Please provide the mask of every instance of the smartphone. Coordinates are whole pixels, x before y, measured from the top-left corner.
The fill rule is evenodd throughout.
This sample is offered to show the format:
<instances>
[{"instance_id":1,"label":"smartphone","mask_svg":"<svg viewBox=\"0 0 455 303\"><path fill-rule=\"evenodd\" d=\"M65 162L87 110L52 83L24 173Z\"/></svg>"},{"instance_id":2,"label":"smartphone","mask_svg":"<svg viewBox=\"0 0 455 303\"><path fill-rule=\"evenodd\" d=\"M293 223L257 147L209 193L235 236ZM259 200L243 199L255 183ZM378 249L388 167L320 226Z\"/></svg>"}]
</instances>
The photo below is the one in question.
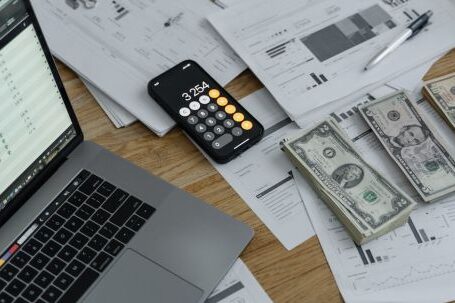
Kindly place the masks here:
<instances>
[{"instance_id":1,"label":"smartphone","mask_svg":"<svg viewBox=\"0 0 455 303\"><path fill-rule=\"evenodd\" d=\"M148 93L177 123L202 150L218 163L226 163L238 156L262 138L264 130L263 126L196 62L191 60L186 60L150 81L148 85Z\"/></svg>"}]
</instances>

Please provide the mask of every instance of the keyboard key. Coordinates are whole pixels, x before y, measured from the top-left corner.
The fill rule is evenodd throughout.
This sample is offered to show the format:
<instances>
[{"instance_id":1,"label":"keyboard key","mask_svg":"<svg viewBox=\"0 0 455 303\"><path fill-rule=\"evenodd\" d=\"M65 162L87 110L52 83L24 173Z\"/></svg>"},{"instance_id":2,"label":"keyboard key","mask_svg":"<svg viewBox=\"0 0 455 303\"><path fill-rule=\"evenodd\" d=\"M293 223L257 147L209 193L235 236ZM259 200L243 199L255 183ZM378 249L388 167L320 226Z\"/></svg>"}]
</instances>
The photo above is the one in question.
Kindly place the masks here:
<instances>
[{"instance_id":1,"label":"keyboard key","mask_svg":"<svg viewBox=\"0 0 455 303\"><path fill-rule=\"evenodd\" d=\"M35 235L34 237L43 243L45 243L53 236L54 232L50 229L45 226L42 226Z\"/></svg>"},{"instance_id":2,"label":"keyboard key","mask_svg":"<svg viewBox=\"0 0 455 303\"><path fill-rule=\"evenodd\" d=\"M63 270L66 265L67 264L58 258L54 258L47 266L46 269L50 272L55 275L57 275Z\"/></svg>"},{"instance_id":3,"label":"keyboard key","mask_svg":"<svg viewBox=\"0 0 455 303\"><path fill-rule=\"evenodd\" d=\"M59 288L63 290L66 290L69 286L74 280L75 279L63 271L56 279L53 284Z\"/></svg>"},{"instance_id":4,"label":"keyboard key","mask_svg":"<svg viewBox=\"0 0 455 303\"><path fill-rule=\"evenodd\" d=\"M59 302L62 303L70 303L77 302L88 289L96 280L99 276L99 273L88 267L82 274L72 285L68 290L62 297Z\"/></svg>"},{"instance_id":5,"label":"keyboard key","mask_svg":"<svg viewBox=\"0 0 455 303\"><path fill-rule=\"evenodd\" d=\"M74 206L79 207L86 201L88 197L84 194L78 191L77 191L68 199L68 203L69 202L74 205Z\"/></svg>"},{"instance_id":6,"label":"keyboard key","mask_svg":"<svg viewBox=\"0 0 455 303\"><path fill-rule=\"evenodd\" d=\"M114 213L121 205L126 199L129 195L127 193L119 189L116 189L114 193L107 200L101 207L111 213Z\"/></svg>"},{"instance_id":7,"label":"keyboard key","mask_svg":"<svg viewBox=\"0 0 455 303\"><path fill-rule=\"evenodd\" d=\"M30 261L30 265L31 265L37 269L39 270L43 269L50 260L50 258L41 253L39 253Z\"/></svg>"},{"instance_id":8,"label":"keyboard key","mask_svg":"<svg viewBox=\"0 0 455 303\"><path fill-rule=\"evenodd\" d=\"M65 203L58 209L57 213L62 216L62 217L67 219L76 211L76 207L72 205L69 203Z\"/></svg>"},{"instance_id":9,"label":"keyboard key","mask_svg":"<svg viewBox=\"0 0 455 303\"><path fill-rule=\"evenodd\" d=\"M95 211L93 208L85 204L84 204L76 211L76 215L83 220L88 220L90 217Z\"/></svg>"},{"instance_id":10,"label":"keyboard key","mask_svg":"<svg viewBox=\"0 0 455 303\"><path fill-rule=\"evenodd\" d=\"M99 209L93 214L91 219L95 222L101 225L103 225L109 218L111 216L110 213L109 213L102 209Z\"/></svg>"},{"instance_id":11,"label":"keyboard key","mask_svg":"<svg viewBox=\"0 0 455 303\"><path fill-rule=\"evenodd\" d=\"M14 302L15 303L28 303L30 302L24 299L25 298L19 297L21 298L17 298Z\"/></svg>"},{"instance_id":12,"label":"keyboard key","mask_svg":"<svg viewBox=\"0 0 455 303\"><path fill-rule=\"evenodd\" d=\"M63 245L67 243L73 235L73 233L68 230L64 228L62 228L54 235L53 239L59 243Z\"/></svg>"},{"instance_id":13,"label":"keyboard key","mask_svg":"<svg viewBox=\"0 0 455 303\"><path fill-rule=\"evenodd\" d=\"M26 263L30 261L31 257L29 255L22 251L20 251L11 259L10 263L14 265L19 268L23 268L26 264Z\"/></svg>"},{"instance_id":14,"label":"keyboard key","mask_svg":"<svg viewBox=\"0 0 455 303\"><path fill-rule=\"evenodd\" d=\"M85 265L81 263L81 262L77 260L72 260L65 269L66 272L75 277L76 277L81 274L85 267Z\"/></svg>"},{"instance_id":15,"label":"keyboard key","mask_svg":"<svg viewBox=\"0 0 455 303\"><path fill-rule=\"evenodd\" d=\"M116 188L116 187L108 182L104 181L106 182L101 183L103 184L98 188L97 192L106 197L110 196L110 194L112 194Z\"/></svg>"},{"instance_id":16,"label":"keyboard key","mask_svg":"<svg viewBox=\"0 0 455 303\"><path fill-rule=\"evenodd\" d=\"M22 250L26 252L30 255L33 256L40 250L43 245L41 243L34 239L30 239L25 245Z\"/></svg>"},{"instance_id":17,"label":"keyboard key","mask_svg":"<svg viewBox=\"0 0 455 303\"><path fill-rule=\"evenodd\" d=\"M68 245L66 245L60 252L58 255L58 257L66 262L70 262L74 257L77 253L77 250L72 247Z\"/></svg>"},{"instance_id":18,"label":"keyboard key","mask_svg":"<svg viewBox=\"0 0 455 303\"><path fill-rule=\"evenodd\" d=\"M74 233L78 231L81 227L83 225L84 221L79 218L75 216L73 216L66 222L64 226L68 229Z\"/></svg>"},{"instance_id":19,"label":"keyboard key","mask_svg":"<svg viewBox=\"0 0 455 303\"><path fill-rule=\"evenodd\" d=\"M8 283L0 279L0 291L3 290L3 289L7 284Z\"/></svg>"},{"instance_id":20,"label":"keyboard key","mask_svg":"<svg viewBox=\"0 0 455 303\"><path fill-rule=\"evenodd\" d=\"M53 303L57 301L57 299L61 296L62 292L55 287L51 285L47 290L43 293L42 298L49 303ZM74 300L73 302L75 302Z\"/></svg>"},{"instance_id":21,"label":"keyboard key","mask_svg":"<svg viewBox=\"0 0 455 303\"><path fill-rule=\"evenodd\" d=\"M9 303L13 302L13 297L12 297L4 292L3 291L0 295L0 303Z\"/></svg>"},{"instance_id":22,"label":"keyboard key","mask_svg":"<svg viewBox=\"0 0 455 303\"><path fill-rule=\"evenodd\" d=\"M97 251L98 251L102 250L105 245L107 244L108 240L105 238L97 234L89 241L88 246L92 248Z\"/></svg>"},{"instance_id":23,"label":"keyboard key","mask_svg":"<svg viewBox=\"0 0 455 303\"><path fill-rule=\"evenodd\" d=\"M128 221L126 224L126 226L137 232L143 226L146 221L145 220L141 218L136 215L133 215Z\"/></svg>"},{"instance_id":24,"label":"keyboard key","mask_svg":"<svg viewBox=\"0 0 455 303\"><path fill-rule=\"evenodd\" d=\"M62 247L62 246L53 240L51 240L46 244L42 250L43 253L50 257L54 257Z\"/></svg>"},{"instance_id":25,"label":"keyboard key","mask_svg":"<svg viewBox=\"0 0 455 303\"><path fill-rule=\"evenodd\" d=\"M100 234L109 239L111 238L118 232L119 228L119 227L116 226L109 222L107 222L101 229L99 232Z\"/></svg>"},{"instance_id":26,"label":"keyboard key","mask_svg":"<svg viewBox=\"0 0 455 303\"><path fill-rule=\"evenodd\" d=\"M125 202L116 212L110 220L113 223L119 226L122 226L135 211L141 206L142 202L138 199L132 196L130 196Z\"/></svg>"},{"instance_id":27,"label":"keyboard key","mask_svg":"<svg viewBox=\"0 0 455 303\"><path fill-rule=\"evenodd\" d=\"M124 247L124 245L118 241L114 239L108 243L104 249L107 252L114 256L118 255L118 254Z\"/></svg>"},{"instance_id":28,"label":"keyboard key","mask_svg":"<svg viewBox=\"0 0 455 303\"><path fill-rule=\"evenodd\" d=\"M32 302L34 302L42 292L42 290L37 286L33 284L32 284L28 286L22 294L23 297Z\"/></svg>"},{"instance_id":29,"label":"keyboard key","mask_svg":"<svg viewBox=\"0 0 455 303\"><path fill-rule=\"evenodd\" d=\"M17 279L15 279L11 281L5 289L5 291L12 295L13 296L17 296L25 289L26 285L26 284L21 281Z\"/></svg>"},{"instance_id":30,"label":"keyboard key","mask_svg":"<svg viewBox=\"0 0 455 303\"><path fill-rule=\"evenodd\" d=\"M101 252L94 260L91 264L92 267L97 270L101 272L104 271L111 262L113 259L113 257L104 252Z\"/></svg>"},{"instance_id":31,"label":"keyboard key","mask_svg":"<svg viewBox=\"0 0 455 303\"><path fill-rule=\"evenodd\" d=\"M34 281L34 282L42 288L44 289L50 285L54 278L54 276L50 274L50 273L46 271L42 271L36 278Z\"/></svg>"},{"instance_id":32,"label":"keyboard key","mask_svg":"<svg viewBox=\"0 0 455 303\"><path fill-rule=\"evenodd\" d=\"M8 282L12 280L16 275L19 271L18 269L10 264L6 264L0 272L0 277L4 279L4 280Z\"/></svg>"},{"instance_id":33,"label":"keyboard key","mask_svg":"<svg viewBox=\"0 0 455 303\"><path fill-rule=\"evenodd\" d=\"M76 248L76 249L80 249L88 242L89 238L80 233L78 233L70 240L69 244Z\"/></svg>"},{"instance_id":34,"label":"keyboard key","mask_svg":"<svg viewBox=\"0 0 455 303\"><path fill-rule=\"evenodd\" d=\"M90 238L91 237L97 232L100 227L100 226L92 221L87 221L81 229L81 233L82 233Z\"/></svg>"},{"instance_id":35,"label":"keyboard key","mask_svg":"<svg viewBox=\"0 0 455 303\"><path fill-rule=\"evenodd\" d=\"M86 264L89 264L97 254L96 251L88 247L84 247L84 249L80 252L79 253L76 258L82 262Z\"/></svg>"},{"instance_id":36,"label":"keyboard key","mask_svg":"<svg viewBox=\"0 0 455 303\"><path fill-rule=\"evenodd\" d=\"M145 203L139 208L139 209L136 213L136 214L145 219L149 219L154 212L155 212L155 208Z\"/></svg>"},{"instance_id":37,"label":"keyboard key","mask_svg":"<svg viewBox=\"0 0 455 303\"><path fill-rule=\"evenodd\" d=\"M46 226L47 226L53 230L56 231L64 224L65 220L60 216L55 214L46 222Z\"/></svg>"},{"instance_id":38,"label":"keyboard key","mask_svg":"<svg viewBox=\"0 0 455 303\"><path fill-rule=\"evenodd\" d=\"M134 235L135 233L127 228L123 227L124 228L121 228L119 232L116 234L115 238L121 242L125 244L127 244L131 239Z\"/></svg>"},{"instance_id":39,"label":"keyboard key","mask_svg":"<svg viewBox=\"0 0 455 303\"><path fill-rule=\"evenodd\" d=\"M37 276L38 272L37 270L28 265L18 274L18 278L25 282L25 283L29 283Z\"/></svg>"},{"instance_id":40,"label":"keyboard key","mask_svg":"<svg viewBox=\"0 0 455 303\"><path fill-rule=\"evenodd\" d=\"M95 175L91 175L82 185L79 189L82 192L87 195L91 195L101 184L103 181L101 178Z\"/></svg>"},{"instance_id":41,"label":"keyboard key","mask_svg":"<svg viewBox=\"0 0 455 303\"><path fill-rule=\"evenodd\" d=\"M106 198L101 195L97 193L94 193L93 196L92 196L88 199L87 204L95 208L96 209L100 207L106 200Z\"/></svg>"}]
</instances>

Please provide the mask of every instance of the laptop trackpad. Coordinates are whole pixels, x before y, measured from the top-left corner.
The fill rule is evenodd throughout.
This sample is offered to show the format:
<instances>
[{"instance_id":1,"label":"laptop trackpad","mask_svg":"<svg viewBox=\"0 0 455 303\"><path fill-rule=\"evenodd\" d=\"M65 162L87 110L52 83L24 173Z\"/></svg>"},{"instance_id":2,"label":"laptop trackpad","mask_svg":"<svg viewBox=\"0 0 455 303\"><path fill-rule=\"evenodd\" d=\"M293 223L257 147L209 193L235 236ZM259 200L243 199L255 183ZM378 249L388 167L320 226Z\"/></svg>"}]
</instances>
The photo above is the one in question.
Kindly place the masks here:
<instances>
[{"instance_id":1,"label":"laptop trackpad","mask_svg":"<svg viewBox=\"0 0 455 303\"><path fill-rule=\"evenodd\" d=\"M168 271L152 261L140 255L134 251L128 249L85 299L84 302L93 302L99 303L101 302L120 303L130 302L165 303L198 302L202 296L203 291Z\"/></svg>"}]
</instances>

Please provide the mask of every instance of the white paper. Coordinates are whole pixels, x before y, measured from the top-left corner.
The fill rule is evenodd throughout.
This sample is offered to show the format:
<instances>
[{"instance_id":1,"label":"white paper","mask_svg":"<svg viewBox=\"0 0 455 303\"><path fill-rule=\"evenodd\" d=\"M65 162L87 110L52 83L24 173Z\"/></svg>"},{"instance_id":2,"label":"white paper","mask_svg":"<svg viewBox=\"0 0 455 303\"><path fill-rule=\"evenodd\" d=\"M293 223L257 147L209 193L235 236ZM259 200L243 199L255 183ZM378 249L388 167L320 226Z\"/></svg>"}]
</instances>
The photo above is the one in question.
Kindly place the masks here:
<instances>
[{"instance_id":1,"label":"white paper","mask_svg":"<svg viewBox=\"0 0 455 303\"><path fill-rule=\"evenodd\" d=\"M137 120L134 116L121 106L114 101L101 91L95 86L86 80L82 79L81 80L86 86L97 102L104 111L114 125L118 128L129 126Z\"/></svg>"},{"instance_id":2,"label":"white paper","mask_svg":"<svg viewBox=\"0 0 455 303\"><path fill-rule=\"evenodd\" d=\"M300 129L286 115L279 107L271 96L266 90L262 89L240 100L241 104L262 123L265 129L264 138L257 144L227 164L217 164L209 159L217 170L278 239L286 249L291 250L312 236L314 232L293 179L291 172L292 166L279 147L279 143L283 138L291 136Z\"/></svg>"},{"instance_id":3,"label":"white paper","mask_svg":"<svg viewBox=\"0 0 455 303\"><path fill-rule=\"evenodd\" d=\"M272 301L252 274L242 260L238 259L226 276L223 279L205 302L206 303L272 303Z\"/></svg>"},{"instance_id":4,"label":"white paper","mask_svg":"<svg viewBox=\"0 0 455 303\"><path fill-rule=\"evenodd\" d=\"M168 1L164 0L137 1L133 0L113 1L98 1L96 8L88 9L81 5L74 9L68 5L68 1L36 0L32 2L43 30L53 52L57 57L123 107L158 134L162 134L173 127L174 122L147 94L147 82L184 59L192 59L197 61L219 82L224 85L245 69L245 65L209 25L204 16L222 9L208 0L195 0L190 2L181 0Z\"/></svg>"},{"instance_id":5,"label":"white paper","mask_svg":"<svg viewBox=\"0 0 455 303\"><path fill-rule=\"evenodd\" d=\"M398 1L398 6L388 5L386 1L368 0L348 0L344 1L330 0L251 0L235 5L209 17L209 20L220 33L264 84L282 107L303 128L308 113L317 108L349 97L352 101L352 94L360 96L404 72L411 69L451 48L455 43L453 32L455 25L455 6L446 0L433 1L419 0ZM364 67L371 58L420 14L430 9L434 12L430 25L419 35L403 44L400 48L375 68L365 72Z\"/></svg>"},{"instance_id":6,"label":"white paper","mask_svg":"<svg viewBox=\"0 0 455 303\"><path fill-rule=\"evenodd\" d=\"M361 247L356 246L334 215L317 196L300 174L295 173L296 182L338 286L346 302L388 302L443 302L455 299L455 289L452 284L455 279L455 210L455 196L453 195L441 201L430 204L419 203L419 208L412 212L410 221L403 226ZM348 116L346 109L339 125L343 128L367 161L390 180L419 202L419 197L400 170L386 152L358 113ZM450 148L455 148L455 135L429 104L417 94L415 105L424 113L424 118L435 126ZM407 79L396 80L403 83L408 82L409 88L413 87ZM408 78L421 79L410 73ZM341 112L335 115L341 118Z\"/></svg>"}]
</instances>

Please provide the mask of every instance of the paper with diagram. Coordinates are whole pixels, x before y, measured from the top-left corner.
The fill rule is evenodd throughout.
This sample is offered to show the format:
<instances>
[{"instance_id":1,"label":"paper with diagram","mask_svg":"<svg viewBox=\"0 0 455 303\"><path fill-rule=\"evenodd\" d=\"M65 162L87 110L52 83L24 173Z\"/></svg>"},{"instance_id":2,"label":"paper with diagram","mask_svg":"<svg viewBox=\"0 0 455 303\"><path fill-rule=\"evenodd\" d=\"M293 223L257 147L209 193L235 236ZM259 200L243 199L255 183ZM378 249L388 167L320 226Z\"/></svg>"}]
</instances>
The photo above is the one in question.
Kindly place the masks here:
<instances>
[{"instance_id":1,"label":"paper with diagram","mask_svg":"<svg viewBox=\"0 0 455 303\"><path fill-rule=\"evenodd\" d=\"M209 20L220 33L265 85L285 111L302 127L307 114L316 108L341 100L352 95L361 96L372 89L453 47L455 40L451 30L455 27L455 5L447 0L436 1L414 0L399 1L359 0L338 1L334 0L250 0L234 6L210 16ZM429 9L433 10L434 14L428 27L414 39L407 42L374 69L364 73L365 65L383 46L389 42L410 22Z\"/></svg>"},{"instance_id":2,"label":"paper with diagram","mask_svg":"<svg viewBox=\"0 0 455 303\"><path fill-rule=\"evenodd\" d=\"M224 85L245 69L245 65L207 22L204 16L222 9L208 0L197 0L189 2L181 0L171 1L160 0L136 1L132 0L114 1L101 1L93 8L87 8L78 1L34 0L32 3L51 49L55 55L83 77L95 85L108 96L121 105L159 135L163 135L174 125L174 121L147 95L147 82L184 59L192 59L197 61L219 82Z\"/></svg>"},{"instance_id":3,"label":"paper with diagram","mask_svg":"<svg viewBox=\"0 0 455 303\"><path fill-rule=\"evenodd\" d=\"M445 302L455 299L455 290L452 282L455 278L455 217L451 214L455 213L455 196L451 196L431 205L420 203L420 207L413 212L405 225L365 245L356 246L342 226L300 175L295 175L296 182L339 288L346 302ZM418 201L418 196L406 178L384 150L375 136L357 112L347 109L332 114L339 122L340 127L347 132L352 141L369 163L375 167L401 188ZM415 104L436 127L443 138L454 147L455 135L430 105L418 95Z\"/></svg>"},{"instance_id":4,"label":"paper with diagram","mask_svg":"<svg viewBox=\"0 0 455 303\"><path fill-rule=\"evenodd\" d=\"M240 100L240 103L262 123L265 129L264 138L257 144L229 163L220 165L210 161L218 171L264 223L283 245L286 249L291 250L315 234L314 232L291 173L292 166L280 149L278 143L285 137L291 136L299 130L298 126L289 119L266 90L262 89Z\"/></svg>"},{"instance_id":5,"label":"paper with diagram","mask_svg":"<svg viewBox=\"0 0 455 303\"><path fill-rule=\"evenodd\" d=\"M215 289L205 303L272 303L272 300L268 296L242 260L238 259L231 269Z\"/></svg>"}]
</instances>

